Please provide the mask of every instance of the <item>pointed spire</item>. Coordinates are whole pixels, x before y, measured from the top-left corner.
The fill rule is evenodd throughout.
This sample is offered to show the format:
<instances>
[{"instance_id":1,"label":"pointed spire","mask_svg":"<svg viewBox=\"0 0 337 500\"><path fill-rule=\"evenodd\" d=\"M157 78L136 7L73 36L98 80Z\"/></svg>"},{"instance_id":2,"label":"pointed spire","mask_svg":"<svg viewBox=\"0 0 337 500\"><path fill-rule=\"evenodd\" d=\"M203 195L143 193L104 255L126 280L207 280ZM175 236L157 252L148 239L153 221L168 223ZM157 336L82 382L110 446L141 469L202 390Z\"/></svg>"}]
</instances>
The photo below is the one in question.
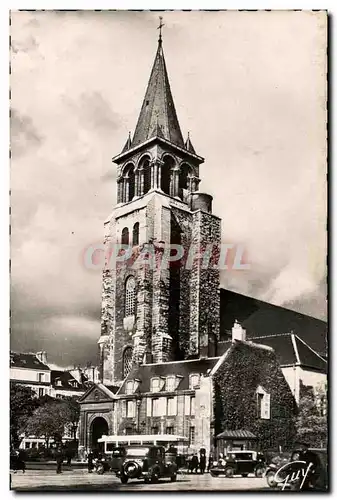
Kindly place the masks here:
<instances>
[{"instance_id":1,"label":"pointed spire","mask_svg":"<svg viewBox=\"0 0 337 500\"><path fill-rule=\"evenodd\" d=\"M163 52L162 43L161 29L163 25L160 20L160 33L158 43L158 47L143 103L136 127L132 143L132 147L139 145L154 136L154 131L161 131L162 137L171 142L183 148L184 144L172 96Z\"/></svg>"},{"instance_id":2,"label":"pointed spire","mask_svg":"<svg viewBox=\"0 0 337 500\"><path fill-rule=\"evenodd\" d=\"M192 154L196 154L196 152L191 141L190 137L190 133L188 131L187 141L186 139L185 145L185 149L192 153Z\"/></svg>"},{"instance_id":3,"label":"pointed spire","mask_svg":"<svg viewBox=\"0 0 337 500\"><path fill-rule=\"evenodd\" d=\"M127 140L122 150L122 154L123 153L127 151L131 148L131 132L129 131L128 139Z\"/></svg>"}]
</instances>

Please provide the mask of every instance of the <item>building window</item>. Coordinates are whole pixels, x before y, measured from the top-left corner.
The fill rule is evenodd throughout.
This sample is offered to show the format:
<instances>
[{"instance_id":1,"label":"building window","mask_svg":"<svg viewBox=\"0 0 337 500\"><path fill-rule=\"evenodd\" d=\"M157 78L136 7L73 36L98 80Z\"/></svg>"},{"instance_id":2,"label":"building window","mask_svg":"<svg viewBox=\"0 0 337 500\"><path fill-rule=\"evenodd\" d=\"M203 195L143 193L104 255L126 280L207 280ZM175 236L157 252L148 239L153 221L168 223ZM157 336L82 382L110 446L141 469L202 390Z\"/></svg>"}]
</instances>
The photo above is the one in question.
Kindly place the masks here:
<instances>
[{"instance_id":1,"label":"building window","mask_svg":"<svg viewBox=\"0 0 337 500\"><path fill-rule=\"evenodd\" d=\"M30 443L29 442L25 442L25 449L29 449L30 447Z\"/></svg>"},{"instance_id":2,"label":"building window","mask_svg":"<svg viewBox=\"0 0 337 500\"><path fill-rule=\"evenodd\" d=\"M159 392L160 390L160 379L158 378L152 378L151 381L151 392Z\"/></svg>"},{"instance_id":3,"label":"building window","mask_svg":"<svg viewBox=\"0 0 337 500\"><path fill-rule=\"evenodd\" d=\"M122 236L121 241L122 245L129 245L129 231L127 227L124 227L122 231Z\"/></svg>"},{"instance_id":4,"label":"building window","mask_svg":"<svg viewBox=\"0 0 337 500\"><path fill-rule=\"evenodd\" d=\"M139 244L139 224L138 222L134 224L133 229L133 242L132 240L133 246L135 246Z\"/></svg>"},{"instance_id":5,"label":"building window","mask_svg":"<svg viewBox=\"0 0 337 500\"><path fill-rule=\"evenodd\" d=\"M44 396L44 389L43 388L39 388L38 392L38 396L40 397Z\"/></svg>"},{"instance_id":6,"label":"building window","mask_svg":"<svg viewBox=\"0 0 337 500\"><path fill-rule=\"evenodd\" d=\"M133 394L134 390L134 382L133 380L126 382L126 394Z\"/></svg>"},{"instance_id":7,"label":"building window","mask_svg":"<svg viewBox=\"0 0 337 500\"><path fill-rule=\"evenodd\" d=\"M125 286L125 317L131 316L134 315L135 311L136 282L134 277L133 276L129 276L126 281Z\"/></svg>"},{"instance_id":8,"label":"building window","mask_svg":"<svg viewBox=\"0 0 337 500\"><path fill-rule=\"evenodd\" d=\"M195 415L195 397L186 395L185 398L185 415L188 416Z\"/></svg>"},{"instance_id":9,"label":"building window","mask_svg":"<svg viewBox=\"0 0 337 500\"><path fill-rule=\"evenodd\" d=\"M56 380L56 386L62 386L62 384L61 380L57 379L59 380Z\"/></svg>"},{"instance_id":10,"label":"building window","mask_svg":"<svg viewBox=\"0 0 337 500\"><path fill-rule=\"evenodd\" d=\"M173 435L174 433L174 427L172 426L168 426L170 427L166 427L166 434Z\"/></svg>"},{"instance_id":11,"label":"building window","mask_svg":"<svg viewBox=\"0 0 337 500\"><path fill-rule=\"evenodd\" d=\"M191 375L190 376L190 389L195 389L200 387L200 378L199 374L193 374Z\"/></svg>"},{"instance_id":12,"label":"building window","mask_svg":"<svg viewBox=\"0 0 337 500\"><path fill-rule=\"evenodd\" d=\"M195 444L195 427L193 426L192 425L189 429L189 444L190 446Z\"/></svg>"},{"instance_id":13,"label":"building window","mask_svg":"<svg viewBox=\"0 0 337 500\"><path fill-rule=\"evenodd\" d=\"M260 386L256 391L257 395L257 414L258 418L270 420L270 394L268 393Z\"/></svg>"},{"instance_id":14,"label":"building window","mask_svg":"<svg viewBox=\"0 0 337 500\"><path fill-rule=\"evenodd\" d=\"M173 416L177 414L177 401L176 397L171 397L167 398L167 415L169 416Z\"/></svg>"},{"instance_id":15,"label":"building window","mask_svg":"<svg viewBox=\"0 0 337 500\"><path fill-rule=\"evenodd\" d=\"M133 433L133 428L131 427L126 427L125 430L125 434L128 435L132 435Z\"/></svg>"},{"instance_id":16,"label":"building window","mask_svg":"<svg viewBox=\"0 0 337 500\"><path fill-rule=\"evenodd\" d=\"M152 427L151 428L151 434L158 435L159 433L159 428L156 426Z\"/></svg>"},{"instance_id":17,"label":"building window","mask_svg":"<svg viewBox=\"0 0 337 500\"><path fill-rule=\"evenodd\" d=\"M175 376L170 376L166 378L166 390L171 392L175 390Z\"/></svg>"},{"instance_id":18,"label":"building window","mask_svg":"<svg viewBox=\"0 0 337 500\"><path fill-rule=\"evenodd\" d=\"M133 352L132 347L128 347L124 350L123 357L123 369L122 367L123 374L123 378L124 378L130 373L132 366L132 356Z\"/></svg>"},{"instance_id":19,"label":"building window","mask_svg":"<svg viewBox=\"0 0 337 500\"><path fill-rule=\"evenodd\" d=\"M38 376L38 381L40 382L44 382L44 378L45 374L43 373L39 373Z\"/></svg>"},{"instance_id":20,"label":"building window","mask_svg":"<svg viewBox=\"0 0 337 500\"><path fill-rule=\"evenodd\" d=\"M131 400L132 401L127 401L127 417L135 417L135 401Z\"/></svg>"},{"instance_id":21,"label":"building window","mask_svg":"<svg viewBox=\"0 0 337 500\"><path fill-rule=\"evenodd\" d=\"M160 416L159 398L153 398L152 401L152 415L153 417Z\"/></svg>"}]
</instances>

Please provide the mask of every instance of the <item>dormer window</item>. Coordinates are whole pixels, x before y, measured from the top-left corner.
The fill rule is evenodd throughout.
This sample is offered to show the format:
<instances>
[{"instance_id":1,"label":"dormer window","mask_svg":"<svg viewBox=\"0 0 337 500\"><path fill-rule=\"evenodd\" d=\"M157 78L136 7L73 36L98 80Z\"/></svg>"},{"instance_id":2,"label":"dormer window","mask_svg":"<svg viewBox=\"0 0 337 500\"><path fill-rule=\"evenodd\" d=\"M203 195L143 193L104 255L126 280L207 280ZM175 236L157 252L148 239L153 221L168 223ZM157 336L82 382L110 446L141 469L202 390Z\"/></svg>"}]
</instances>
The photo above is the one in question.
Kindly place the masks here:
<instances>
[{"instance_id":1,"label":"dormer window","mask_svg":"<svg viewBox=\"0 0 337 500\"><path fill-rule=\"evenodd\" d=\"M190 377L190 389L196 389L200 387L200 375L198 374L191 374Z\"/></svg>"},{"instance_id":2,"label":"dormer window","mask_svg":"<svg viewBox=\"0 0 337 500\"><path fill-rule=\"evenodd\" d=\"M151 381L151 392L159 392L160 390L160 379L158 378L152 378Z\"/></svg>"},{"instance_id":3,"label":"dormer window","mask_svg":"<svg viewBox=\"0 0 337 500\"><path fill-rule=\"evenodd\" d=\"M134 392L134 381L132 380L126 382L126 394L133 394Z\"/></svg>"},{"instance_id":4,"label":"dormer window","mask_svg":"<svg viewBox=\"0 0 337 500\"><path fill-rule=\"evenodd\" d=\"M170 391L171 392L175 390L176 382L176 377L174 376L169 376L167 377L166 378L166 391Z\"/></svg>"},{"instance_id":5,"label":"dormer window","mask_svg":"<svg viewBox=\"0 0 337 500\"><path fill-rule=\"evenodd\" d=\"M56 386L62 386L62 383L60 379L56 379Z\"/></svg>"}]
</instances>

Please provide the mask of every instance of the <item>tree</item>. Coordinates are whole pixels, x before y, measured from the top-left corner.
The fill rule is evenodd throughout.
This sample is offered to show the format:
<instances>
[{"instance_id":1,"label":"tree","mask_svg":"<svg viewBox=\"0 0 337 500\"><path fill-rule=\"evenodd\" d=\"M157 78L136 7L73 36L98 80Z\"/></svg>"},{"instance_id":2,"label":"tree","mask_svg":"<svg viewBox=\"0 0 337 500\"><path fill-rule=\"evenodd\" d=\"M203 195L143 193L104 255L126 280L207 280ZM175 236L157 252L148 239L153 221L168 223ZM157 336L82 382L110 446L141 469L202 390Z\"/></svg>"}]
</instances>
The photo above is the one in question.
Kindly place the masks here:
<instances>
[{"instance_id":1,"label":"tree","mask_svg":"<svg viewBox=\"0 0 337 500\"><path fill-rule=\"evenodd\" d=\"M64 415L66 420L65 424L70 428L73 439L76 440L76 434L79 421L80 411L80 406L75 397L69 397L63 398L60 404L64 405Z\"/></svg>"},{"instance_id":2,"label":"tree","mask_svg":"<svg viewBox=\"0 0 337 500\"><path fill-rule=\"evenodd\" d=\"M317 447L321 448L326 446L327 442L327 406L326 389L321 388L315 393L312 391L306 391L305 395L300 399L299 406L299 413L296 422L296 426L298 437L309 443L311 447Z\"/></svg>"},{"instance_id":3,"label":"tree","mask_svg":"<svg viewBox=\"0 0 337 500\"><path fill-rule=\"evenodd\" d=\"M31 416L30 416L24 429L26 434L38 437L44 437L46 443L46 447L48 448L50 439L58 440L63 437L65 425L67 421L67 414L65 405L63 405L54 400L53 402L48 402L38 407Z\"/></svg>"},{"instance_id":4,"label":"tree","mask_svg":"<svg viewBox=\"0 0 337 500\"><path fill-rule=\"evenodd\" d=\"M38 406L39 402L35 395L34 391L30 388L16 383L11 382L10 387L10 435L11 445L16 448L20 443L20 435L28 420Z\"/></svg>"}]
</instances>

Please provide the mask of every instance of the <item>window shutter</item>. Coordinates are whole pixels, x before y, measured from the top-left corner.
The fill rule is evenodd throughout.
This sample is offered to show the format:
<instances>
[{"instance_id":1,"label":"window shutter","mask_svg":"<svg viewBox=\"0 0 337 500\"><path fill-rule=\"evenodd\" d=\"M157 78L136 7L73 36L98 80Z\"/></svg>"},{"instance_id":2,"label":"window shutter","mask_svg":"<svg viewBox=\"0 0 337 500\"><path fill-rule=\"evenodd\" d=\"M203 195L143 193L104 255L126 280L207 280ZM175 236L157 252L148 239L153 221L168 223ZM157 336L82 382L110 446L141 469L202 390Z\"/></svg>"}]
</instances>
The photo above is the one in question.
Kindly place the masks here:
<instances>
[{"instance_id":1,"label":"window shutter","mask_svg":"<svg viewBox=\"0 0 337 500\"><path fill-rule=\"evenodd\" d=\"M151 398L147 398L147 416L149 417L153 416L151 415L152 411L151 413L152 407L152 402Z\"/></svg>"},{"instance_id":2,"label":"window shutter","mask_svg":"<svg viewBox=\"0 0 337 500\"><path fill-rule=\"evenodd\" d=\"M159 416L166 416L166 399L165 397L161 397L160 399L159 397Z\"/></svg>"},{"instance_id":3,"label":"window shutter","mask_svg":"<svg viewBox=\"0 0 337 500\"><path fill-rule=\"evenodd\" d=\"M177 398L178 397L174 396L172 402L172 413L173 415L177 415Z\"/></svg>"},{"instance_id":4,"label":"window shutter","mask_svg":"<svg viewBox=\"0 0 337 500\"><path fill-rule=\"evenodd\" d=\"M270 394L266 393L265 393L263 398L263 402L261 408L261 418L264 419L270 419Z\"/></svg>"},{"instance_id":5,"label":"window shutter","mask_svg":"<svg viewBox=\"0 0 337 500\"><path fill-rule=\"evenodd\" d=\"M185 416L188 415L190 415L190 396L186 395L185 394L184 408L184 412Z\"/></svg>"},{"instance_id":6,"label":"window shutter","mask_svg":"<svg viewBox=\"0 0 337 500\"><path fill-rule=\"evenodd\" d=\"M121 401L122 407L122 418L125 418L126 416L126 406L127 402L124 400Z\"/></svg>"}]
</instances>

